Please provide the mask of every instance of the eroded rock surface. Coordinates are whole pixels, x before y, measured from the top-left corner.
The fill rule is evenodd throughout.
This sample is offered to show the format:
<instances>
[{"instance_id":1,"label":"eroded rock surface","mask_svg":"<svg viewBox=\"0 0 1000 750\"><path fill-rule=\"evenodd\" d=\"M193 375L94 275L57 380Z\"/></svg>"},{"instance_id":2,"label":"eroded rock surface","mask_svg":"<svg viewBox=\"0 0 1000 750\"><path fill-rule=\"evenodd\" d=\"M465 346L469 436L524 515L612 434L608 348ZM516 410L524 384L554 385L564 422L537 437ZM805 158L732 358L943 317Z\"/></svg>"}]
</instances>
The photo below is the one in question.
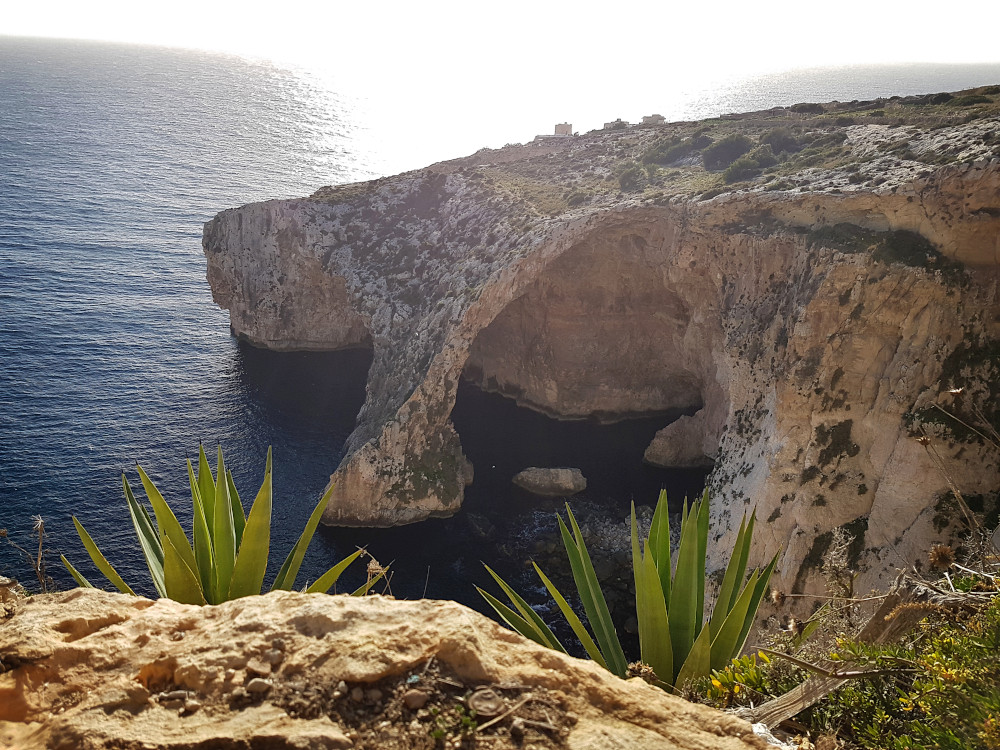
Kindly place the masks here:
<instances>
[{"instance_id":1,"label":"eroded rock surface","mask_svg":"<svg viewBox=\"0 0 1000 750\"><path fill-rule=\"evenodd\" d=\"M512 481L516 485L527 491L537 495L555 497L566 497L580 492L586 489L586 480L581 471L574 468L552 468L530 467L516 474Z\"/></svg>"},{"instance_id":2,"label":"eroded rock surface","mask_svg":"<svg viewBox=\"0 0 1000 750\"><path fill-rule=\"evenodd\" d=\"M644 459L647 463L664 468L705 468L713 465L718 446L718 439L707 426L703 409L692 416L684 415L657 432L653 440L645 452Z\"/></svg>"},{"instance_id":3,"label":"eroded rock surface","mask_svg":"<svg viewBox=\"0 0 1000 750\"><path fill-rule=\"evenodd\" d=\"M993 450L940 412L995 411L1000 356L996 281L1000 248L1000 95L984 89L972 107L937 103L922 97L826 105L808 112L781 109L715 121L644 127L507 147L369 183L322 189L307 199L256 204L220 213L204 230L208 275L217 301L230 310L235 333L265 347L337 347L369 345L375 350L365 402L339 468L325 522L344 525L394 525L455 513L462 500L468 469L450 417L460 376L552 416L606 420L679 408L699 415L658 438L674 451L653 462L673 463L715 459L710 481L715 538L709 552L710 569L723 565L745 511L757 511L756 563L783 549L774 585L797 592L823 589L816 570L834 528L848 532L859 591L880 585L960 529L946 496L951 480L990 518L999 477ZM740 132L777 164L747 172L742 183L703 167L698 144ZM690 430L691 445L679 456L677 432ZM632 160L658 164L652 178Z\"/></svg>"},{"instance_id":4,"label":"eroded rock surface","mask_svg":"<svg viewBox=\"0 0 1000 750\"><path fill-rule=\"evenodd\" d=\"M278 592L203 608L78 588L69 592L31 597L0 623L0 748L64 750L147 750L151 748L283 749L366 748L421 750L438 746L432 732L443 727L447 741L464 736L459 707L479 688L506 711L521 703L507 718L476 734L476 748L514 747L510 732L513 719L522 718L522 740L537 747L600 748L765 748L744 721L673 697L637 679L622 681L596 665L538 646L459 604L439 601L396 601L376 596L361 598Z\"/></svg>"}]
</instances>

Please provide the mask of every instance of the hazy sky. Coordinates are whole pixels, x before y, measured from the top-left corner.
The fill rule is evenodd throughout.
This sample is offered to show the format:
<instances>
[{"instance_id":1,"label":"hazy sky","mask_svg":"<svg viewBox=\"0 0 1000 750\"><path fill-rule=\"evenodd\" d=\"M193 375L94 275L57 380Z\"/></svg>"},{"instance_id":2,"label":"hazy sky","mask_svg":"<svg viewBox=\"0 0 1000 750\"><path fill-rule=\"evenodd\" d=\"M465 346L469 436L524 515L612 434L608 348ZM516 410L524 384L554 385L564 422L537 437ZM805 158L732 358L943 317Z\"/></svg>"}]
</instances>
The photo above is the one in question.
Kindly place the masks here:
<instances>
[{"instance_id":1,"label":"hazy sky","mask_svg":"<svg viewBox=\"0 0 1000 750\"><path fill-rule=\"evenodd\" d=\"M652 72L680 65L690 72L716 74L737 69L753 72L777 68L846 63L908 61L931 62L994 62L1000 59L997 37L1000 3L990 0L925 3L878 0L842 0L832 3L774 0L762 2L527 2L516 0L487 4L473 1L382 2L293 0L260 4L231 0L178 0L157 4L120 0L37 0L29 3L12 3L4 10L0 33L99 39L183 46L239 52L349 69L354 74L397 75L406 78L426 74L452 75L460 80L509 78L521 75L597 75L605 81L626 70Z\"/></svg>"},{"instance_id":2,"label":"hazy sky","mask_svg":"<svg viewBox=\"0 0 1000 750\"><path fill-rule=\"evenodd\" d=\"M521 114L511 140L531 138L523 117L530 111L537 132L551 132L551 124L568 118L580 129L599 127L602 120L620 116L631 120L669 106L669 92L690 91L721 80L784 69L835 64L895 62L1000 62L1000 1L926 3L877 0L730 2L552 2L392 1L284 0L262 4L231 0L178 0L157 4L120 0L36 0L7 4L0 22L0 34L83 38L169 45L231 52L294 63L315 71L337 90L361 96L376 92L371 103L378 117L433 129L436 117L464 120L470 133L482 130L482 144L494 145L508 112Z\"/></svg>"}]
</instances>

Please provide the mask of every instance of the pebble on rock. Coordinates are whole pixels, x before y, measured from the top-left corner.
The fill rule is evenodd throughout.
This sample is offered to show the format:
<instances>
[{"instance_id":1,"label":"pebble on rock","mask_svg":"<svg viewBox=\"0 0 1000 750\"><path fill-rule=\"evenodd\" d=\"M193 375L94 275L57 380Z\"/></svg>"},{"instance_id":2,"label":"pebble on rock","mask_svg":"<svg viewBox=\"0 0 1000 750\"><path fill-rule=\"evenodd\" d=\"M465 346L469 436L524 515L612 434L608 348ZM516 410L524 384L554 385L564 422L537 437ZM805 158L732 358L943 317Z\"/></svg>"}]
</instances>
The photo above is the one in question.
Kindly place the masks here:
<instances>
[{"instance_id":1,"label":"pebble on rock","mask_svg":"<svg viewBox=\"0 0 1000 750\"><path fill-rule=\"evenodd\" d=\"M272 685L269 681L259 677L255 677L249 681L246 687L247 692L254 694L262 694L267 692L271 689Z\"/></svg>"},{"instance_id":2,"label":"pebble on rock","mask_svg":"<svg viewBox=\"0 0 1000 750\"><path fill-rule=\"evenodd\" d=\"M402 699L407 708L411 710L417 710L421 708L427 703L429 696L426 692L418 689L410 689L403 694Z\"/></svg>"},{"instance_id":3,"label":"pebble on rock","mask_svg":"<svg viewBox=\"0 0 1000 750\"><path fill-rule=\"evenodd\" d=\"M264 653L264 660L273 666L278 664L283 661L284 656L283 652L280 650L275 648Z\"/></svg>"},{"instance_id":4,"label":"pebble on rock","mask_svg":"<svg viewBox=\"0 0 1000 750\"><path fill-rule=\"evenodd\" d=\"M255 657L248 660L246 667L247 671L253 673L260 675L269 675L271 672L271 663L267 661Z\"/></svg>"}]
</instances>

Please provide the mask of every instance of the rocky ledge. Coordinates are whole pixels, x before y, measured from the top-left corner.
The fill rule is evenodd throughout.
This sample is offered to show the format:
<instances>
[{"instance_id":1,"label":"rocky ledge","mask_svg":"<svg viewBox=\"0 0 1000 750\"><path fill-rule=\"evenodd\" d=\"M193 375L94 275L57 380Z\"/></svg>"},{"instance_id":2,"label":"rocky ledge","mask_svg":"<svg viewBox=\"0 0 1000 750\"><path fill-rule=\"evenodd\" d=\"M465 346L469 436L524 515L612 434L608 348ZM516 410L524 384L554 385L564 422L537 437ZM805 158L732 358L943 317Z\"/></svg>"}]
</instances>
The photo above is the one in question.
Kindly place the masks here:
<instances>
[{"instance_id":1,"label":"rocky ledge","mask_svg":"<svg viewBox=\"0 0 1000 750\"><path fill-rule=\"evenodd\" d=\"M355 747L383 750L417 750L436 747L621 749L632 748L765 748L747 723L706 707L687 703L637 679L622 681L594 664L545 649L456 603L426 600L405 602L375 596L363 598L278 592L203 608L78 588L70 592L30 597L0 616L0 747L18 748L146 750L150 748L241 750L314 750Z\"/></svg>"},{"instance_id":2,"label":"rocky ledge","mask_svg":"<svg viewBox=\"0 0 1000 750\"><path fill-rule=\"evenodd\" d=\"M337 487L324 521L344 525L395 525L456 513L472 473L449 417L461 376L555 417L605 419L682 409L695 417L661 432L646 459L666 465L714 465L710 480L714 536L709 568L723 564L744 512L755 508L760 522L754 554L757 563L784 549L774 583L789 592L823 588L816 569L837 528L847 534L859 590L882 585L892 569L920 561L931 543L950 540L963 529L949 489L958 489L994 523L998 480L996 456L962 415L996 417L1000 361L997 287L1000 232L1000 87L975 91L852 103L810 104L700 122L625 128L490 150L394 177L320 190L306 199L258 203L223 212L205 226L204 246L214 298L230 311L233 333L259 346L290 349L373 348L365 404L333 481Z\"/></svg>"}]
</instances>

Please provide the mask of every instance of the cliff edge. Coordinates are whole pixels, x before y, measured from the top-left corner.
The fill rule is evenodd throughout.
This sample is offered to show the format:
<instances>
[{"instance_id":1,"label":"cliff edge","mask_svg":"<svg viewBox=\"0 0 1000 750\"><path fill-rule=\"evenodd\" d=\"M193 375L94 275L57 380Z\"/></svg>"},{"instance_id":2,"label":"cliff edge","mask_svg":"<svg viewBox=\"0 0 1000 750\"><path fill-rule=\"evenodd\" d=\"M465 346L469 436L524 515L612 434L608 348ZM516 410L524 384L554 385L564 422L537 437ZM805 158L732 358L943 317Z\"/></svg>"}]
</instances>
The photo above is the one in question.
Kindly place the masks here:
<instances>
[{"instance_id":1,"label":"cliff edge","mask_svg":"<svg viewBox=\"0 0 1000 750\"><path fill-rule=\"evenodd\" d=\"M342 525L394 525L457 512L471 471L450 418L461 376L557 418L614 418L684 408L695 416L660 431L646 459L664 465L714 465L709 481L715 537L709 568L720 567L745 511L757 509L756 562L784 549L774 585L798 592L821 587L815 572L836 529L847 534L859 590L883 584L892 569L920 561L931 543L952 539L961 523L949 490L954 485L995 522L998 457L987 442L948 416L979 412L996 423L1000 367L997 284L1000 263L1000 86L975 91L861 102L802 105L706 121L626 128L491 150L373 182L321 189L309 198L254 204L222 212L205 227L204 246L214 298L230 312L234 334L262 347L296 349L373 348L366 400L333 481L336 491L324 521Z\"/></svg>"},{"instance_id":2,"label":"cliff edge","mask_svg":"<svg viewBox=\"0 0 1000 750\"><path fill-rule=\"evenodd\" d=\"M597 665L537 645L455 602L274 592L203 607L143 599L89 588L36 596L0 613L0 748L60 750L147 750L151 748L239 750L332 750L336 748L377 748L381 750L428 750L442 747L611 749L631 748L761 750L767 747L746 722L710 708L688 703L638 679L623 681Z\"/></svg>"}]
</instances>

